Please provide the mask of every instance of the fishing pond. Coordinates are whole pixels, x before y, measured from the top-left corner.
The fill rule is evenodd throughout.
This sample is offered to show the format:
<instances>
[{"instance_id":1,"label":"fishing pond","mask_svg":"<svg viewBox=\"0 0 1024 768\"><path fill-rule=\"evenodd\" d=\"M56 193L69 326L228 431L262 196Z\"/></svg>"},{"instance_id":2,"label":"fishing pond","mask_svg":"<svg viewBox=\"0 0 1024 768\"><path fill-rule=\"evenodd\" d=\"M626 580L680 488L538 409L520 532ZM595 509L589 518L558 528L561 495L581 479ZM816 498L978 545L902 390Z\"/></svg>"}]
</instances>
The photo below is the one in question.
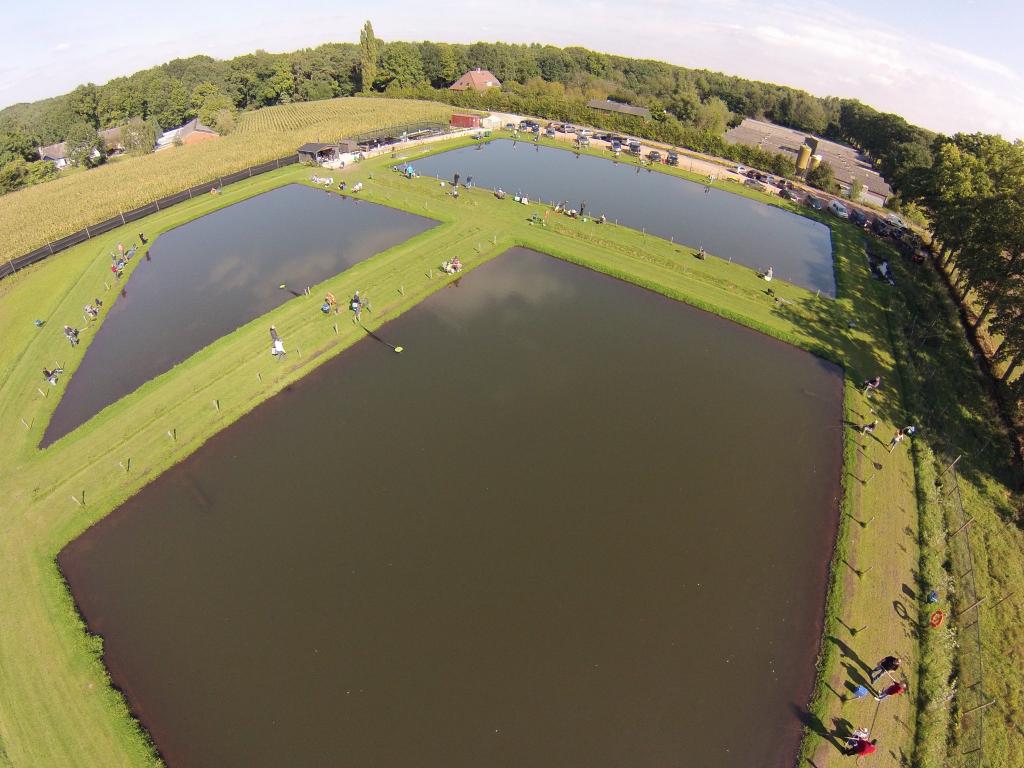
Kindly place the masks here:
<instances>
[{"instance_id":1,"label":"fishing pond","mask_svg":"<svg viewBox=\"0 0 1024 768\"><path fill-rule=\"evenodd\" d=\"M71 379L45 431L41 445L46 446L64 436L105 408L221 337L292 298L294 294L436 225L434 220L292 183L201 217L160 235L126 282L115 286L122 294L110 308L81 363Z\"/></svg>"},{"instance_id":2,"label":"fishing pond","mask_svg":"<svg viewBox=\"0 0 1024 768\"><path fill-rule=\"evenodd\" d=\"M467 768L538 765L651 768L677 764L739 768L794 765L821 635L828 566L837 526L842 454L842 371L805 352L643 289L532 251L515 248L467 274L376 331L381 340L405 347L401 355L369 336L228 427L65 548L58 561L90 630L103 636L106 666L171 768L361 765Z\"/></svg>"},{"instance_id":3,"label":"fishing pond","mask_svg":"<svg viewBox=\"0 0 1024 768\"><path fill-rule=\"evenodd\" d=\"M462 184L471 178L474 185L504 191L510 196L521 194L542 202L567 202L573 210L585 202L585 213L596 218L604 214L610 221L697 248L702 246L709 252L760 271L772 265L776 277L829 296L836 296L830 228L811 219L732 193L625 163L525 142L502 139L430 155L412 162L417 173L450 181L459 172Z\"/></svg>"}]
</instances>

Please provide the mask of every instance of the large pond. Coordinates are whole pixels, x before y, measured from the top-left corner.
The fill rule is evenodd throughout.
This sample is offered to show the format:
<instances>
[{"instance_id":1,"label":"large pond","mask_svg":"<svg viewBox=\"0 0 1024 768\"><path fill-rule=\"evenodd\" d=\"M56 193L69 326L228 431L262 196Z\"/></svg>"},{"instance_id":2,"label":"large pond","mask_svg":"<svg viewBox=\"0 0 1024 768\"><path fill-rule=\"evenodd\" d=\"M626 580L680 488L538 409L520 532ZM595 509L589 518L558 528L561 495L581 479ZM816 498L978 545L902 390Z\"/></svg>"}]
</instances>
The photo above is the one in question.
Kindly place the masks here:
<instances>
[{"instance_id":1,"label":"large pond","mask_svg":"<svg viewBox=\"0 0 1024 768\"><path fill-rule=\"evenodd\" d=\"M71 380L44 434L42 445L49 445L125 395L217 339L293 297L278 287L282 283L294 290L317 283L436 224L433 220L298 185L288 185L210 214L165 233L153 242L148 257L132 274Z\"/></svg>"},{"instance_id":2,"label":"large pond","mask_svg":"<svg viewBox=\"0 0 1024 768\"><path fill-rule=\"evenodd\" d=\"M457 171L463 181L472 176L474 184L549 201L567 201L575 209L585 200L586 211L640 230L695 247L702 246L712 253L762 271L771 264L777 277L833 297L835 289L830 230L822 224L769 205L717 189L712 189L675 177L600 158L521 142L500 140L433 155L413 162L417 172L450 180Z\"/></svg>"},{"instance_id":3,"label":"large pond","mask_svg":"<svg viewBox=\"0 0 1024 768\"><path fill-rule=\"evenodd\" d=\"M66 548L58 559L90 628L105 637L105 658L112 674L171 766L423 766L445 768L548 765L565 767L792 766L802 727L798 714L812 688L829 558L836 525L841 456L841 372L806 353L641 289L533 252L516 250L481 267L380 330L382 338L406 347L401 356L369 337L225 430Z\"/></svg>"}]
</instances>

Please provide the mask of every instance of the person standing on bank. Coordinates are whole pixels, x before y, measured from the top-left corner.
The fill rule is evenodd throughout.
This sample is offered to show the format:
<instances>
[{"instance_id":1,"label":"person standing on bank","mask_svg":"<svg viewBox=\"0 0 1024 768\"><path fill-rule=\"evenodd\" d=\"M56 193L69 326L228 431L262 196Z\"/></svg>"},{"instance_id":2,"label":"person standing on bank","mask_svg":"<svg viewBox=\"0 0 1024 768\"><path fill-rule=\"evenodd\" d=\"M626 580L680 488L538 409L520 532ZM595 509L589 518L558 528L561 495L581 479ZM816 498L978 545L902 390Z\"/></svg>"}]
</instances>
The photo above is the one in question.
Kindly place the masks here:
<instances>
[{"instance_id":1,"label":"person standing on bank","mask_svg":"<svg viewBox=\"0 0 1024 768\"><path fill-rule=\"evenodd\" d=\"M901 665L901 659L897 656L890 655L881 659L876 667L870 671L870 676L871 682L874 683L885 674L891 674L899 669Z\"/></svg>"}]
</instances>

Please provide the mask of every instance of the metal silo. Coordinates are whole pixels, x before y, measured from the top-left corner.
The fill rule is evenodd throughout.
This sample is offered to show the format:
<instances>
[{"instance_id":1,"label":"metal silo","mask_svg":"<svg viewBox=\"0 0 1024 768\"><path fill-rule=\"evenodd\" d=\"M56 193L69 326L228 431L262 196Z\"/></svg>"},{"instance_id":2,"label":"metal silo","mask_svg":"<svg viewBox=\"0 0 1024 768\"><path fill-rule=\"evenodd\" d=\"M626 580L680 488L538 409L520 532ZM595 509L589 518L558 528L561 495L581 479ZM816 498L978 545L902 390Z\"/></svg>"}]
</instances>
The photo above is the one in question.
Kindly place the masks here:
<instances>
[{"instance_id":1,"label":"metal silo","mask_svg":"<svg viewBox=\"0 0 1024 768\"><path fill-rule=\"evenodd\" d=\"M812 152L811 148L808 145L802 144L799 149L796 161L796 167L799 172L805 171L808 167Z\"/></svg>"}]
</instances>

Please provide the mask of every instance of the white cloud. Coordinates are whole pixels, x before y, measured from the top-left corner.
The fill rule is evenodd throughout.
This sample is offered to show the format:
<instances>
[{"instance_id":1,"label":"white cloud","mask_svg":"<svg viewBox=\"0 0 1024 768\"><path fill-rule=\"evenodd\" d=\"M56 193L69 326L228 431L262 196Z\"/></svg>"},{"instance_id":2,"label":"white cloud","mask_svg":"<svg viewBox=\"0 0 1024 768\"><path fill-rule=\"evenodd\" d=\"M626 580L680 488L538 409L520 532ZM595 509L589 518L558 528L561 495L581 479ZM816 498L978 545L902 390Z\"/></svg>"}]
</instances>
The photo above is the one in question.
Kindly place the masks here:
<instances>
[{"instance_id":1,"label":"white cloud","mask_svg":"<svg viewBox=\"0 0 1024 768\"><path fill-rule=\"evenodd\" d=\"M61 42L51 48L53 52L60 52L68 50L71 48L71 44L67 42Z\"/></svg>"}]
</instances>

